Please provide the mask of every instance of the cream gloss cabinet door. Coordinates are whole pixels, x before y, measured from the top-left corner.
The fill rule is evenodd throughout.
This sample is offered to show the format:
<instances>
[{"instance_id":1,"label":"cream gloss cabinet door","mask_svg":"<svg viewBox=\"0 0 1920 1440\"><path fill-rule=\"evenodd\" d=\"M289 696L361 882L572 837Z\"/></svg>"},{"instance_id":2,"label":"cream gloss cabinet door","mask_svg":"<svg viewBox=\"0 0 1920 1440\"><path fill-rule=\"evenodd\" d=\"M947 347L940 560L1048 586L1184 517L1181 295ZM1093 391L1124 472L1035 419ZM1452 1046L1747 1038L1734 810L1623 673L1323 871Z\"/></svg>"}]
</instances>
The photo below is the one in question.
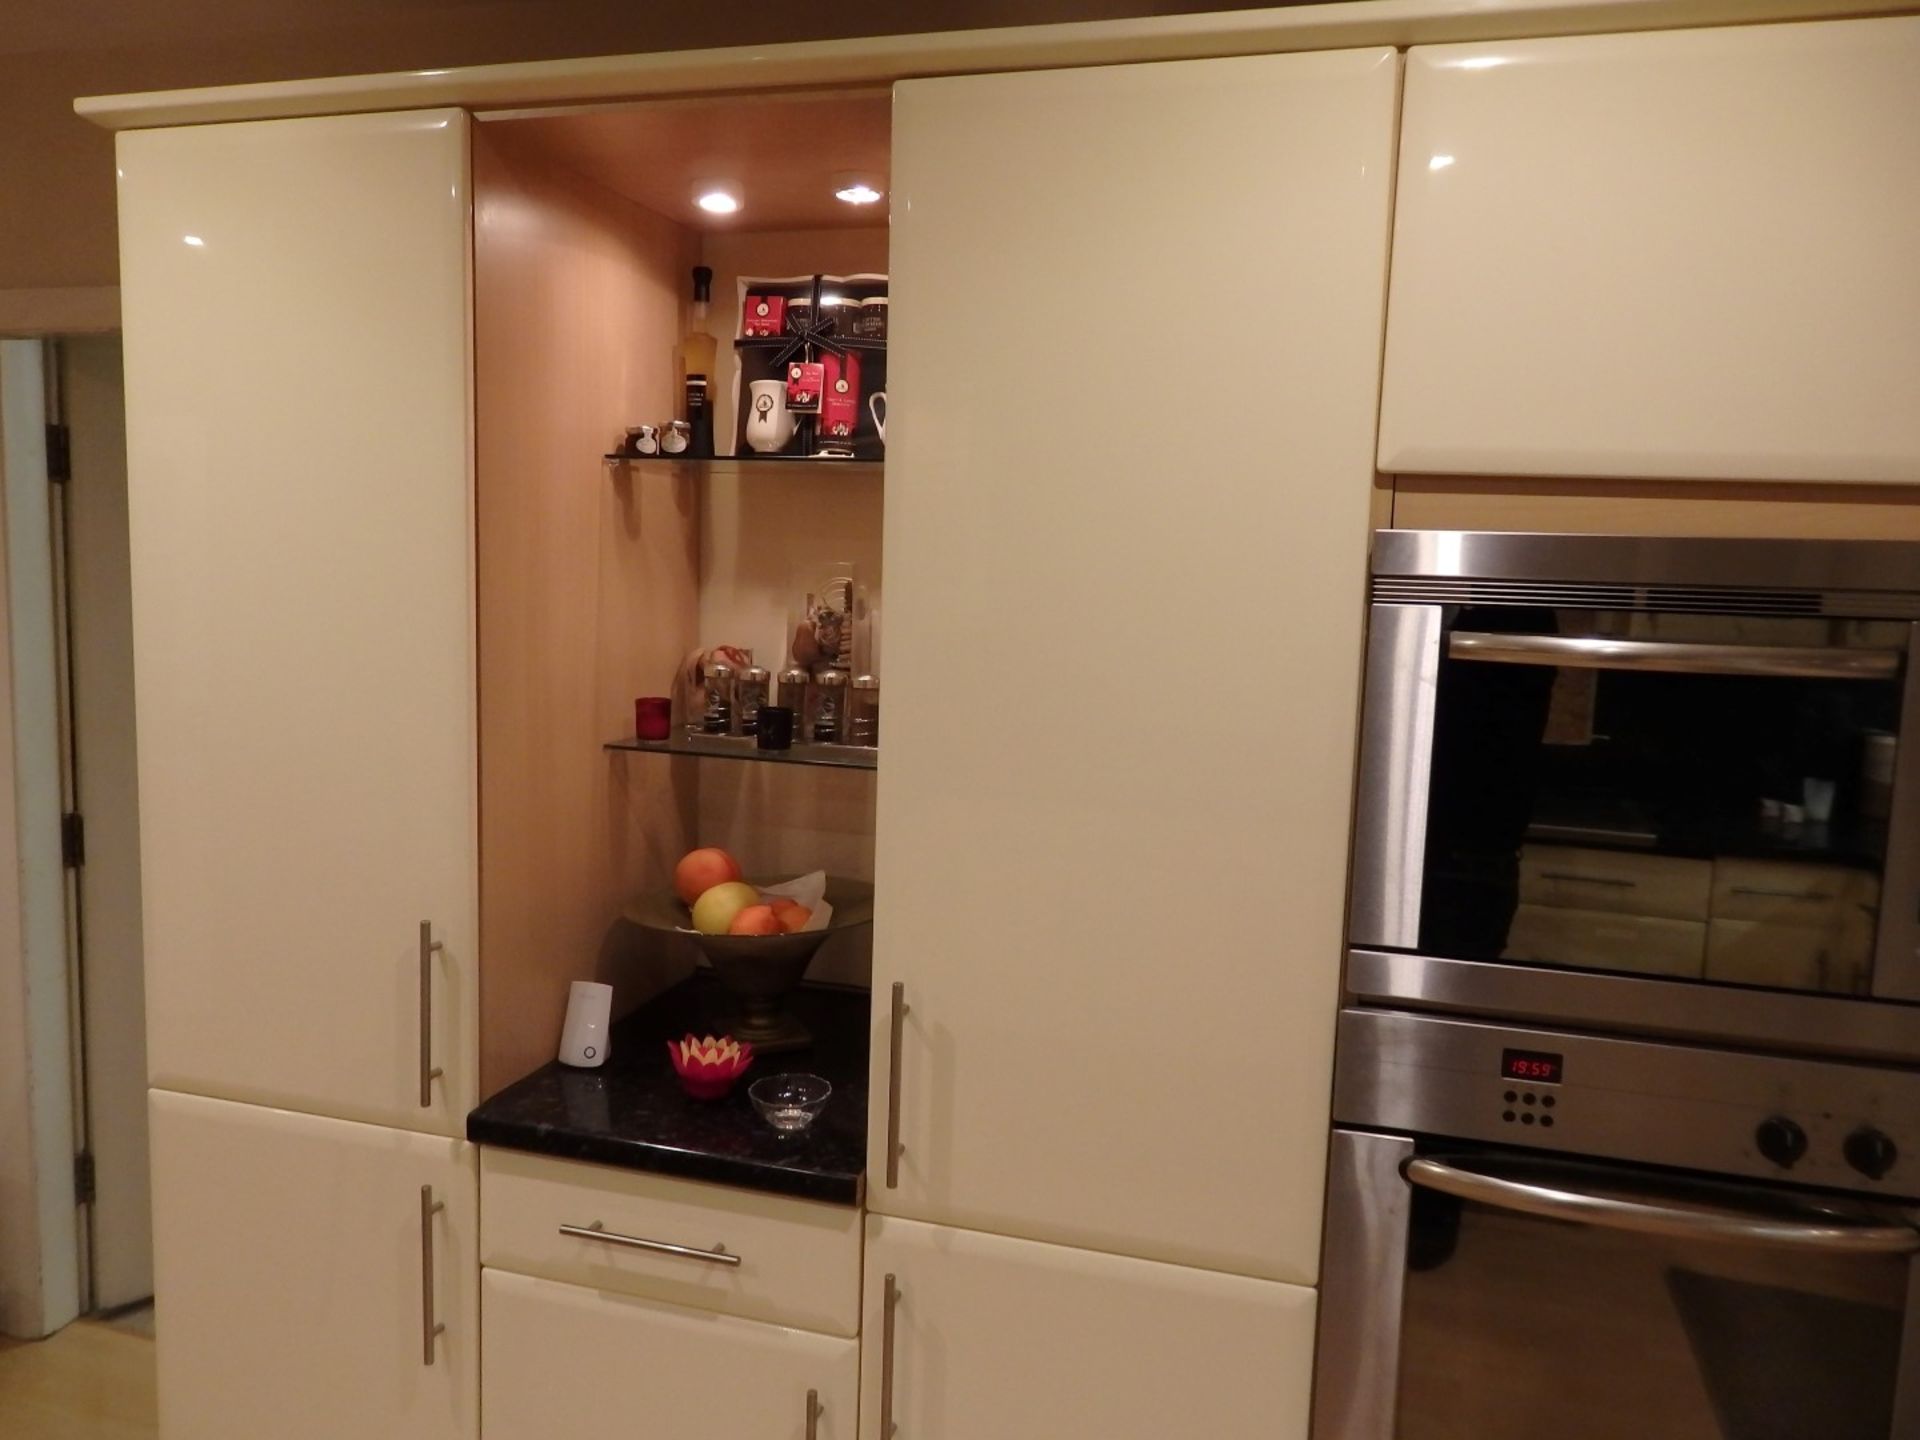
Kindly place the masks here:
<instances>
[{"instance_id":1,"label":"cream gloss cabinet door","mask_svg":"<svg viewBox=\"0 0 1920 1440\"><path fill-rule=\"evenodd\" d=\"M869 1208L907 1217L1304 1283L1316 1274L1345 888L1398 60L1384 49L912 81L896 87L893 131L891 403L885 532L887 748L878 788ZM893 1044L891 991L908 1007ZM886 1103L897 1058L899 1105Z\"/></svg>"},{"instance_id":2,"label":"cream gloss cabinet door","mask_svg":"<svg viewBox=\"0 0 1920 1440\"><path fill-rule=\"evenodd\" d=\"M485 1440L551 1440L555 1437L713 1437L717 1440L855 1440L860 1356L857 1342L489 1268L483 1274Z\"/></svg>"},{"instance_id":3,"label":"cream gloss cabinet door","mask_svg":"<svg viewBox=\"0 0 1920 1440\"><path fill-rule=\"evenodd\" d=\"M468 352L468 118L448 110L206 126L122 134L118 148L150 1078L168 1088L456 1136L475 1100L476 746Z\"/></svg>"},{"instance_id":4,"label":"cream gloss cabinet door","mask_svg":"<svg viewBox=\"0 0 1920 1440\"><path fill-rule=\"evenodd\" d=\"M151 1094L156 1285L167 1315L158 1348L160 1440L338 1440L348 1437L471 1440L478 1436L478 1212L475 1152L466 1142L156 1090Z\"/></svg>"},{"instance_id":5,"label":"cream gloss cabinet door","mask_svg":"<svg viewBox=\"0 0 1920 1440\"><path fill-rule=\"evenodd\" d=\"M1137 1440L1208 1436L1208 1440L1307 1440L1316 1305L1314 1291L1301 1287L870 1215L864 1299L861 1434L864 1440L1059 1440L1063 1437Z\"/></svg>"},{"instance_id":6,"label":"cream gloss cabinet door","mask_svg":"<svg viewBox=\"0 0 1920 1440\"><path fill-rule=\"evenodd\" d=\"M1920 263L1920 17L1420 47L1408 54L1379 458L1386 472L1912 482L1920 477Z\"/></svg>"}]
</instances>

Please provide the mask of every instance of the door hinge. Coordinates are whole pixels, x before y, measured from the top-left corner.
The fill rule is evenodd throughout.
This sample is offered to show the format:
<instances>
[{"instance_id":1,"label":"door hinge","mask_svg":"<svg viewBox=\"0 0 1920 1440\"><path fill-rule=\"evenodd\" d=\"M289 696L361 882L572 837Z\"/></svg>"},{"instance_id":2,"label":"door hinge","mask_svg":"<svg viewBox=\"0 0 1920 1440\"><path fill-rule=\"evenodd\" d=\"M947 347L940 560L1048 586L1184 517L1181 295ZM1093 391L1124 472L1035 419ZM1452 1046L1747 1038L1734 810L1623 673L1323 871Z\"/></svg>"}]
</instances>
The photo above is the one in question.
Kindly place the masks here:
<instances>
[{"instance_id":1,"label":"door hinge","mask_svg":"<svg viewBox=\"0 0 1920 1440\"><path fill-rule=\"evenodd\" d=\"M46 465L49 478L53 483L64 483L71 479L71 454L70 429L66 424L48 423L45 428Z\"/></svg>"},{"instance_id":2,"label":"door hinge","mask_svg":"<svg viewBox=\"0 0 1920 1440\"><path fill-rule=\"evenodd\" d=\"M84 817L78 813L67 813L62 816L61 827L62 862L66 868L79 868L85 865L86 855Z\"/></svg>"},{"instance_id":3,"label":"door hinge","mask_svg":"<svg viewBox=\"0 0 1920 1440\"><path fill-rule=\"evenodd\" d=\"M95 1203L97 1196L97 1180L95 1160L91 1152L81 1152L75 1156L74 1175L76 1204L89 1205Z\"/></svg>"}]
</instances>

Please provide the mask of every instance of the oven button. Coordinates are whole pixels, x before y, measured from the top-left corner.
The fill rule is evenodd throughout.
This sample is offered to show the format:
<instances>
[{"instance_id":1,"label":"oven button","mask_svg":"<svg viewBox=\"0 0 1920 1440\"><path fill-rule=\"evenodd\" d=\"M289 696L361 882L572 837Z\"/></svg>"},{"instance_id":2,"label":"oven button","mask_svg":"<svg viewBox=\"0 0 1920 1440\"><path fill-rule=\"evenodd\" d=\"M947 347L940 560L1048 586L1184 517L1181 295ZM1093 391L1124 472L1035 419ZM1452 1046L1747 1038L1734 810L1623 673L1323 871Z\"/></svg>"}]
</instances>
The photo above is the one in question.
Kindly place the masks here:
<instances>
[{"instance_id":1,"label":"oven button","mask_svg":"<svg viewBox=\"0 0 1920 1440\"><path fill-rule=\"evenodd\" d=\"M1848 1136L1843 1145L1843 1154L1848 1164L1870 1179L1880 1180L1893 1168L1898 1156L1897 1147L1891 1138L1873 1127L1861 1127Z\"/></svg>"},{"instance_id":2,"label":"oven button","mask_svg":"<svg viewBox=\"0 0 1920 1440\"><path fill-rule=\"evenodd\" d=\"M1776 1116L1763 1120L1755 1131L1754 1140L1759 1153L1775 1165L1784 1168L1790 1168L1805 1155L1808 1147L1807 1137L1801 1126L1789 1118Z\"/></svg>"}]
</instances>

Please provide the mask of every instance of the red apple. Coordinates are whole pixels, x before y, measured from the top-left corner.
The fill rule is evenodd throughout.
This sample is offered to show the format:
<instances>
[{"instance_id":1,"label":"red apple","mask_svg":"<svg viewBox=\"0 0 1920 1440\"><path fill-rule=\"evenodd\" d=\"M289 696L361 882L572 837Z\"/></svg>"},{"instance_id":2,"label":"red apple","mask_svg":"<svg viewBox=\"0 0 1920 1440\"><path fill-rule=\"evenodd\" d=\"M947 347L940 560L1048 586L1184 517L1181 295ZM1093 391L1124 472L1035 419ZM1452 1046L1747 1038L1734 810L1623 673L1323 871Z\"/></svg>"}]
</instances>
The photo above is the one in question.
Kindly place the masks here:
<instances>
[{"instance_id":1,"label":"red apple","mask_svg":"<svg viewBox=\"0 0 1920 1440\"><path fill-rule=\"evenodd\" d=\"M742 909L734 916L727 934L734 936L763 936L783 933L781 923L771 905L755 904Z\"/></svg>"},{"instance_id":2,"label":"red apple","mask_svg":"<svg viewBox=\"0 0 1920 1440\"><path fill-rule=\"evenodd\" d=\"M742 871L734 858L724 850L716 847L705 847L691 851L677 863L674 874L674 887L681 901L690 906L706 891L721 884L740 880Z\"/></svg>"},{"instance_id":3,"label":"red apple","mask_svg":"<svg viewBox=\"0 0 1920 1440\"><path fill-rule=\"evenodd\" d=\"M804 929L812 914L811 909L790 898L783 897L772 902L771 907L783 930L788 933L796 933Z\"/></svg>"}]
</instances>

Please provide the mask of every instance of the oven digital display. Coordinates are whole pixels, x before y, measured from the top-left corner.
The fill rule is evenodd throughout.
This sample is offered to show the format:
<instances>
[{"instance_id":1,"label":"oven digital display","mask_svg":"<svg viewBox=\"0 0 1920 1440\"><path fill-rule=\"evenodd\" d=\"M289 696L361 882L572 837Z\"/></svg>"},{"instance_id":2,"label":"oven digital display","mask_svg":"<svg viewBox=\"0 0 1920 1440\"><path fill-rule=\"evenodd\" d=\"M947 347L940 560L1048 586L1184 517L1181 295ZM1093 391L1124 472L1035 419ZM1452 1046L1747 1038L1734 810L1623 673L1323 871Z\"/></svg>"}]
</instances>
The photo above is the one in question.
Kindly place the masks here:
<instances>
[{"instance_id":1,"label":"oven digital display","mask_svg":"<svg viewBox=\"0 0 1920 1440\"><path fill-rule=\"evenodd\" d=\"M1501 1076L1504 1080L1550 1084L1560 1084L1563 1078L1563 1055L1556 1053L1506 1049L1502 1053Z\"/></svg>"}]
</instances>

